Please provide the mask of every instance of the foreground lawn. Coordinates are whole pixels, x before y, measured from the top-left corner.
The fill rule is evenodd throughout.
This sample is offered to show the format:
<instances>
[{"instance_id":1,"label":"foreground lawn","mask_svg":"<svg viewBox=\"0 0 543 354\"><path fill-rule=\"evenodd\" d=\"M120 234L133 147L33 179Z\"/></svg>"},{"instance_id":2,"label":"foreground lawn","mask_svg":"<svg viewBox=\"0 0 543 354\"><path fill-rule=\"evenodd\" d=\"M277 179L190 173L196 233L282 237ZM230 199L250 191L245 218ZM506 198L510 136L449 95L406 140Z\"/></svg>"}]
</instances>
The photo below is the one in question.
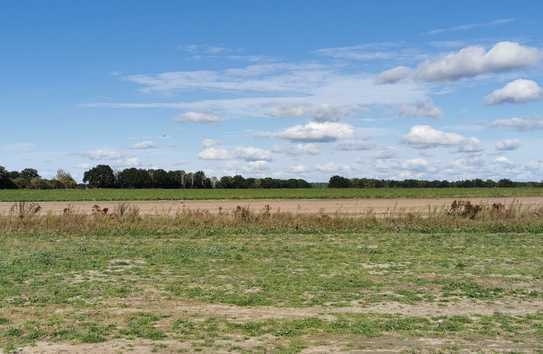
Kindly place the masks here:
<instances>
[{"instance_id":1,"label":"foreground lawn","mask_svg":"<svg viewBox=\"0 0 543 354\"><path fill-rule=\"evenodd\" d=\"M536 231L526 233L469 231L448 226L442 232L376 231L357 232L324 228L320 231L273 230L269 228L135 227L125 225L82 231L31 230L26 225L16 231L0 232L0 347L8 351L23 347L27 350L118 352L138 348L144 351L264 352L268 351L299 352L304 350L343 351L362 349L449 351L535 351L543 349L543 234Z\"/></svg>"},{"instance_id":2,"label":"foreground lawn","mask_svg":"<svg viewBox=\"0 0 543 354\"><path fill-rule=\"evenodd\" d=\"M397 188L375 189L336 189L320 188L298 189L217 189L213 190L161 189L100 189L78 190L0 190L0 201L4 202L27 201L120 201L143 200L184 200L227 199L294 199L359 198L443 198L448 197L452 198L471 197L508 197L543 196L543 188L521 187L523 188L484 188L402 189Z\"/></svg>"}]
</instances>

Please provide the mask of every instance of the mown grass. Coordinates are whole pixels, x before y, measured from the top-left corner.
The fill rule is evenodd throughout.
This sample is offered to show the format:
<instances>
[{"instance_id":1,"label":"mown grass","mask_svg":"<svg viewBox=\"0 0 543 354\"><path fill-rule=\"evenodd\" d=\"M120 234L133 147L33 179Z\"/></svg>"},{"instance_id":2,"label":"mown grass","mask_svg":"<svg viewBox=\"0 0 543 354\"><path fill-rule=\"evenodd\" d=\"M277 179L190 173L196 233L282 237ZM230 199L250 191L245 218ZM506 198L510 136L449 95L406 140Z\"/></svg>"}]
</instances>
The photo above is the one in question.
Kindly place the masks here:
<instances>
[{"instance_id":1,"label":"mown grass","mask_svg":"<svg viewBox=\"0 0 543 354\"><path fill-rule=\"evenodd\" d=\"M495 314L454 314L442 316L435 314L334 313L335 309L393 304L413 307L508 303L512 305L543 302L543 220L538 211L504 211L497 214L485 210L472 219L442 213L427 217L407 216L399 218L351 218L312 216L298 217L282 214L256 214L212 215L204 213L189 213L169 218L140 217L136 212L123 215L10 216L0 218L0 347L11 350L38 342L98 343L114 339L145 340L165 346L168 340L190 343L190 351L277 351L296 352L323 342L338 343L344 350L360 348L370 338L391 336L396 339L441 338L460 345L459 349L485 349L476 345L497 338L512 341L520 349L540 350L543 339L543 313ZM181 306L227 305L247 309L269 308L272 314L284 311L284 318L261 318L257 311L253 317L237 319L213 312L184 312ZM297 311L303 314L289 319L289 313ZM250 348L244 347L248 338L254 342Z\"/></svg>"},{"instance_id":2,"label":"mown grass","mask_svg":"<svg viewBox=\"0 0 543 354\"><path fill-rule=\"evenodd\" d=\"M212 190L202 189L99 189L77 190L0 190L0 201L4 202L27 201L121 201L144 200L195 200L218 199L322 199L345 198L439 198L486 197L510 197L543 196L543 188L521 187L517 188L429 188L423 189L419 188L407 189L394 188L374 189L344 189L322 188L298 189L216 189Z\"/></svg>"},{"instance_id":3,"label":"mown grass","mask_svg":"<svg viewBox=\"0 0 543 354\"><path fill-rule=\"evenodd\" d=\"M141 217L133 207L120 208L112 214L79 215L69 212L62 216L40 216L30 212L0 217L0 347L9 351L38 342L98 343L117 339L149 341L156 344L155 351L168 351L167 340L188 343L188 351L298 352L307 347L336 342L344 350L367 349L367 338L389 338L373 349L403 340L415 349L425 349L415 341L419 338L433 338L456 344L453 348L438 346L430 350L483 350L485 341L505 340L519 351L543 350L543 313L519 308L518 314L503 314L499 311L543 302L543 215L539 209L488 207L482 208L475 216L441 211L423 217L414 215L379 218L369 215L357 218L316 215L300 216L263 211L255 214L242 209L229 214L216 215L198 212L181 213L173 217ZM241 319L212 311L185 312L181 306L197 306L201 309L213 305L232 306L230 313L236 314L236 309L268 309L268 313L283 313L281 318L263 318L258 312ZM411 306L415 314L350 313L351 309L390 305ZM463 308L476 305L493 306L497 312L489 314L462 313L440 316L432 312L441 307ZM416 309L425 307L433 308L416 315Z\"/></svg>"}]
</instances>

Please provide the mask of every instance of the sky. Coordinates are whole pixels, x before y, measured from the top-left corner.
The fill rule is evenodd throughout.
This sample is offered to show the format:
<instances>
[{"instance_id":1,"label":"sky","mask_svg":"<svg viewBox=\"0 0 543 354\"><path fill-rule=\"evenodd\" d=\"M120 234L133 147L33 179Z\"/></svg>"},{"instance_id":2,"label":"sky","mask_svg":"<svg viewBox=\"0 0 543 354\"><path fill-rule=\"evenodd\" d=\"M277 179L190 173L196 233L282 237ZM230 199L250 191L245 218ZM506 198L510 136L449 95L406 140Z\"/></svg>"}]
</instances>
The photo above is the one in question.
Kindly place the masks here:
<instances>
[{"instance_id":1,"label":"sky","mask_svg":"<svg viewBox=\"0 0 543 354\"><path fill-rule=\"evenodd\" d=\"M318 1L104 1L37 1L19 0L0 3L0 164L11 170L36 167L44 177L53 177L58 169L66 170L79 180L86 169L98 164L108 164L117 170L130 167L204 171L209 176L241 174L248 177L302 178L324 183L333 175L395 179L418 178L424 179L509 178L520 181L543 180L543 38L542 1Z\"/></svg>"}]
</instances>

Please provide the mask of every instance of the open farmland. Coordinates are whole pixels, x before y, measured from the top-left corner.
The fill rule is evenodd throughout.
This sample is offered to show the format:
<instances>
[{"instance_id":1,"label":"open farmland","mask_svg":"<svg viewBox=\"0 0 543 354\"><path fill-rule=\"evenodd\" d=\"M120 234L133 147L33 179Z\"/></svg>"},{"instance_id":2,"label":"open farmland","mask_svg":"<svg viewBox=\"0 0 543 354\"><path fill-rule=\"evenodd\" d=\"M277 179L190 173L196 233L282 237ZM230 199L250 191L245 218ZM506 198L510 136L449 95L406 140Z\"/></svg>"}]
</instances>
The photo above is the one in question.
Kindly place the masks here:
<instances>
[{"instance_id":1,"label":"open farmland","mask_svg":"<svg viewBox=\"0 0 543 354\"><path fill-rule=\"evenodd\" d=\"M388 350L393 351L456 351L535 352L543 349L543 221L539 209L530 210L485 208L474 215L437 213L429 217L357 218L260 212L252 213L244 209L220 215L192 212L170 216L141 217L136 207L107 214L81 215L69 212L62 216L38 216L29 212L0 219L0 346L7 351L19 349L22 353L89 352L99 353L136 352L335 352Z\"/></svg>"},{"instance_id":2,"label":"open farmland","mask_svg":"<svg viewBox=\"0 0 543 354\"><path fill-rule=\"evenodd\" d=\"M281 199L207 200L172 200L152 201L146 200L126 202L105 201L47 202L38 202L40 215L50 214L61 215L68 209L81 214L92 214L97 207L113 211L121 205L136 205L139 213L143 215L167 215L174 216L181 213L194 212L203 212L217 214L233 212L240 207L245 208L252 212L259 212L265 210L272 212L287 212L295 215L310 214L362 216L372 215L381 216L392 216L412 213L423 215L447 210L456 199L452 198L433 198L425 199L403 198L382 198L378 199L361 198L357 199ZM501 198L468 198L471 202L483 205L502 204L508 207L537 208L543 204L543 197L503 197ZM17 204L10 202L0 202L0 215L7 215L17 211Z\"/></svg>"},{"instance_id":3,"label":"open farmland","mask_svg":"<svg viewBox=\"0 0 543 354\"><path fill-rule=\"evenodd\" d=\"M464 198L471 197L475 198L528 197L543 197L543 188L529 187L519 187L515 188L411 188L407 189L394 188L372 189L348 188L263 189L96 189L72 190L68 189L50 190L30 190L26 189L12 190L0 190L0 202L31 201L125 201L148 200L210 200L227 199L231 200L248 199L368 199L421 198Z\"/></svg>"}]
</instances>

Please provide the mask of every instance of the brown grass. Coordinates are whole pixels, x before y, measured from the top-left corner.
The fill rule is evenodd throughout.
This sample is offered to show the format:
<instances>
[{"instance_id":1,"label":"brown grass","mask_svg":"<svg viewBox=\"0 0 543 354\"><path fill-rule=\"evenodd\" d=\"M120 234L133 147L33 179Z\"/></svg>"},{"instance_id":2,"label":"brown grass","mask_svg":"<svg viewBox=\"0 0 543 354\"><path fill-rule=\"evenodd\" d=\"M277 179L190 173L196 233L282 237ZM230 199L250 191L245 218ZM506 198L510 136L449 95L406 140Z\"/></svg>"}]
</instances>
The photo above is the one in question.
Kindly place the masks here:
<instances>
[{"instance_id":1,"label":"brown grass","mask_svg":"<svg viewBox=\"0 0 543 354\"><path fill-rule=\"evenodd\" d=\"M321 232L345 230L358 231L374 230L431 232L468 231L522 232L543 232L543 207L523 206L517 203L505 204L474 204L468 201L454 201L449 208L430 208L426 214L402 212L393 208L384 214L377 214L371 211L356 215L300 214L286 213L278 211L274 212L268 207L256 212L240 205L232 211L222 211L213 214L207 210L182 210L173 215L152 216L140 214L138 207L127 203L122 203L110 209L94 205L91 214L78 212L68 206L61 215L47 214L39 215L40 206L35 203L18 203L13 206L9 216L0 216L0 231L12 232L23 231L41 231L82 232L94 230L137 229L147 228L157 230L197 229L203 231L221 228L236 229L242 231L246 230L276 231L287 230Z\"/></svg>"}]
</instances>

